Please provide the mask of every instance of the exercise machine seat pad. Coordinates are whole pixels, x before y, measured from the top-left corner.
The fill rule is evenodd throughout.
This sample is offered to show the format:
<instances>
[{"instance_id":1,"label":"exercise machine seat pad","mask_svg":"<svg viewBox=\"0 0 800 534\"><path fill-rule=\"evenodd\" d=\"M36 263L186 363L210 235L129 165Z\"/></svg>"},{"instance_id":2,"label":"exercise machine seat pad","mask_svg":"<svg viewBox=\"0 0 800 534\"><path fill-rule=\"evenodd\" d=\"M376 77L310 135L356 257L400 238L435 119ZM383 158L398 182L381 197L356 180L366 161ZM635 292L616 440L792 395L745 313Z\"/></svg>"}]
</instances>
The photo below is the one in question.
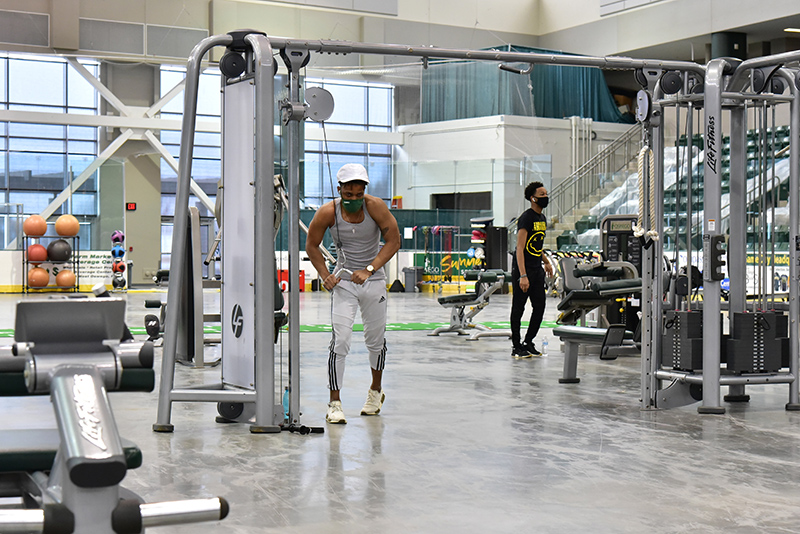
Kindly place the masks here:
<instances>
[{"instance_id":1,"label":"exercise machine seat pad","mask_svg":"<svg viewBox=\"0 0 800 534\"><path fill-rule=\"evenodd\" d=\"M0 359L0 396L23 396L28 394L27 386L25 380L24 374L25 366L25 358L13 356L2 356Z\"/></svg>"},{"instance_id":2,"label":"exercise machine seat pad","mask_svg":"<svg viewBox=\"0 0 800 534\"><path fill-rule=\"evenodd\" d=\"M576 342L602 343L608 329L602 328L587 327L564 325L566 326L559 326L553 329L553 334L561 339ZM625 331L624 339L633 340L633 332L629 331Z\"/></svg>"},{"instance_id":3,"label":"exercise machine seat pad","mask_svg":"<svg viewBox=\"0 0 800 534\"><path fill-rule=\"evenodd\" d=\"M492 269L488 270L468 270L464 272L464 280L476 280L483 283L493 283L497 281L498 277L502 276L504 280L510 282L511 274L500 269Z\"/></svg>"},{"instance_id":4,"label":"exercise machine seat pad","mask_svg":"<svg viewBox=\"0 0 800 534\"><path fill-rule=\"evenodd\" d=\"M600 266L594 265L596 266L588 267L579 266L574 268L573 273L574 276L579 278L586 277L622 278L626 271L621 267L614 267Z\"/></svg>"},{"instance_id":5,"label":"exercise machine seat pad","mask_svg":"<svg viewBox=\"0 0 800 534\"><path fill-rule=\"evenodd\" d=\"M594 291L586 289L587 290L573 290L568 293L557 306L557 310L567 310L574 307L581 308L592 308L609 303L609 298L600 295Z\"/></svg>"},{"instance_id":6,"label":"exercise machine seat pad","mask_svg":"<svg viewBox=\"0 0 800 534\"><path fill-rule=\"evenodd\" d=\"M11 429L0 432L0 472L12 472L23 471L27 472L48 471L52 468L60 440L58 429ZM121 437L127 469L134 469L142 466L142 452L135 444Z\"/></svg>"},{"instance_id":7,"label":"exercise machine seat pad","mask_svg":"<svg viewBox=\"0 0 800 534\"><path fill-rule=\"evenodd\" d=\"M632 278L630 279L624 279L608 281L593 281L590 286L592 290L598 293L605 291L630 290L635 291L641 291L642 283L641 278Z\"/></svg>"},{"instance_id":8,"label":"exercise machine seat pad","mask_svg":"<svg viewBox=\"0 0 800 534\"><path fill-rule=\"evenodd\" d=\"M478 294L474 292L469 293L461 294L438 297L438 302L443 305L448 304L468 304L474 302L478 298Z\"/></svg>"}]
</instances>

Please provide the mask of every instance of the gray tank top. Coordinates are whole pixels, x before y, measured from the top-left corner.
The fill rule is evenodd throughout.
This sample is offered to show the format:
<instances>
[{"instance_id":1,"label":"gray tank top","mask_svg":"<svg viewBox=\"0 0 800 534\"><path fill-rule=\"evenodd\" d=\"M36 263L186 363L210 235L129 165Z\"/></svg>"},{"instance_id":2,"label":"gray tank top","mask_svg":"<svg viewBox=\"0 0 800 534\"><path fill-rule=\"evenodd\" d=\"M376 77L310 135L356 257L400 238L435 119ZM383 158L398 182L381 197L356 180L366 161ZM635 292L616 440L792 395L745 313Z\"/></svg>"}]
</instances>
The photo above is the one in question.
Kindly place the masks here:
<instances>
[{"instance_id":1,"label":"gray tank top","mask_svg":"<svg viewBox=\"0 0 800 534\"><path fill-rule=\"evenodd\" d=\"M331 235L337 246L337 263L334 273L343 280L350 280L351 276L349 271L353 272L357 270L365 269L376 257L380 249L380 240L381 234L380 229L367 210L365 202L363 206L364 220L359 223L351 223L344 220L341 214L341 199L334 199L334 206L336 223L330 230ZM374 272L370 279L381 280L386 280L384 268L382 267Z\"/></svg>"}]
</instances>

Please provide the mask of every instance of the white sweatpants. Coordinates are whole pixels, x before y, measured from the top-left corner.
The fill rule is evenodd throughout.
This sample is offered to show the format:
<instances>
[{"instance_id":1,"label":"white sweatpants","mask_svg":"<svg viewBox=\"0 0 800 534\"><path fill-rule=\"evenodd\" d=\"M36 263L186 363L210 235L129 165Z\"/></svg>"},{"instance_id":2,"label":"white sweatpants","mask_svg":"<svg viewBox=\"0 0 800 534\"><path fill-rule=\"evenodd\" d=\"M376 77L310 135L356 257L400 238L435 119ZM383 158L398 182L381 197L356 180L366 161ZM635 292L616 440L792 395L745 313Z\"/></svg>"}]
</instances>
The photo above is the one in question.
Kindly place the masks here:
<instances>
[{"instance_id":1,"label":"white sweatpants","mask_svg":"<svg viewBox=\"0 0 800 534\"><path fill-rule=\"evenodd\" d=\"M364 284L359 285L347 280L341 280L333 290L331 300L332 334L328 366L329 390L341 390L345 367L345 360L350 350L353 327L357 311L360 307L364 332L365 344L368 350L370 365L373 369L383 371L385 363L386 347L385 338L387 302L387 294L385 280L367 280Z\"/></svg>"}]
</instances>

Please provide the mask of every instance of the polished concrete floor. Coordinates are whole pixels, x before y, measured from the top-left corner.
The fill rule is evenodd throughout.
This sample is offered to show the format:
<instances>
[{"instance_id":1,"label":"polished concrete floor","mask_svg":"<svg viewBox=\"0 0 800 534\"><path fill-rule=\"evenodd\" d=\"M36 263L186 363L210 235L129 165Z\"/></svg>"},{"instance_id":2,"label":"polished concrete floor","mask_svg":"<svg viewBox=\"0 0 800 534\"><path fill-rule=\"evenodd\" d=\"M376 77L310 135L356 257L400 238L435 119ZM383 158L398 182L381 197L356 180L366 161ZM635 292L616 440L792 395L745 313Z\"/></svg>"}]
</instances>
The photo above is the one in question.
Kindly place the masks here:
<instances>
[{"instance_id":1,"label":"polished concrete floor","mask_svg":"<svg viewBox=\"0 0 800 534\"><path fill-rule=\"evenodd\" d=\"M149 501L221 495L231 502L231 515L221 523L159 528L155 532L312 533L573 533L800 533L800 413L785 412L788 386L752 386L750 404L728 405L726 415L697 415L696 405L668 411L644 412L639 408L640 358L627 357L608 362L586 355L579 362L580 385L558 385L564 358L555 342L546 358L512 360L507 338L486 338L474 343L452 334L429 338L424 331L387 332L386 402L380 417L358 416L369 382L368 365L360 334L355 335L342 394L348 425L328 426L323 435L252 435L246 425L215 424L216 407L209 404L177 404L173 412L174 434L152 433L158 393L111 394L121 434L138 443L144 454L144 466L128 473L124 484ZM325 426L327 333L304 333L300 335L303 419L304 424ZM16 426L38 427L53 423L48 398L4 398L0 419L4 431ZM446 321L449 315L430 294L390 294L390 321ZM301 323L328 323L329 302L327 293L301 293ZM176 384L218 382L219 368L199 370L178 366ZM511 295L496 295L478 320L507 320ZM13 327L13 304L22 296L0 295L0 329ZM146 293L130 293L128 323L140 325ZM549 299L546 318L554 319L556 302Z\"/></svg>"}]
</instances>

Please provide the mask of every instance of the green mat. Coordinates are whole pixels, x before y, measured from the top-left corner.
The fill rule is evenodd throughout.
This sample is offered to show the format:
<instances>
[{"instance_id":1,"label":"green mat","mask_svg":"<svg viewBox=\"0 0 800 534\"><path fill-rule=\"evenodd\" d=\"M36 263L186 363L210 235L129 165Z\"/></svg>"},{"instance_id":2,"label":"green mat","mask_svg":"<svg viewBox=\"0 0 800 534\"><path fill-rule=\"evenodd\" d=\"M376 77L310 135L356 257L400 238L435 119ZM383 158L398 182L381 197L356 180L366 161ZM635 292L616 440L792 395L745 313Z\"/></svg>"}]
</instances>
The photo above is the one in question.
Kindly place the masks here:
<instances>
[{"instance_id":1,"label":"green mat","mask_svg":"<svg viewBox=\"0 0 800 534\"><path fill-rule=\"evenodd\" d=\"M407 322L405 323L391 323L387 324L387 331L420 331L433 330L438 327L442 326L446 326L450 323L444 322ZM316 325L300 325L300 333L317 332L331 332L331 325L327 324L318 324ZM499 322L481 322L480 324L493 329L509 329L511 324L507 321ZM207 326L203 329L205 334L221 334L221 326L213 326ZM14 334L13 329L0 329L0 338L13 338ZM146 335L146 330L142 327L130 327L131 334L138 335ZM553 328L557 326L556 322L548 321L544 321L541 327L548 328ZM354 324L354 331L363 331L363 324ZM528 322L522 322L522 328L527 327Z\"/></svg>"}]
</instances>

